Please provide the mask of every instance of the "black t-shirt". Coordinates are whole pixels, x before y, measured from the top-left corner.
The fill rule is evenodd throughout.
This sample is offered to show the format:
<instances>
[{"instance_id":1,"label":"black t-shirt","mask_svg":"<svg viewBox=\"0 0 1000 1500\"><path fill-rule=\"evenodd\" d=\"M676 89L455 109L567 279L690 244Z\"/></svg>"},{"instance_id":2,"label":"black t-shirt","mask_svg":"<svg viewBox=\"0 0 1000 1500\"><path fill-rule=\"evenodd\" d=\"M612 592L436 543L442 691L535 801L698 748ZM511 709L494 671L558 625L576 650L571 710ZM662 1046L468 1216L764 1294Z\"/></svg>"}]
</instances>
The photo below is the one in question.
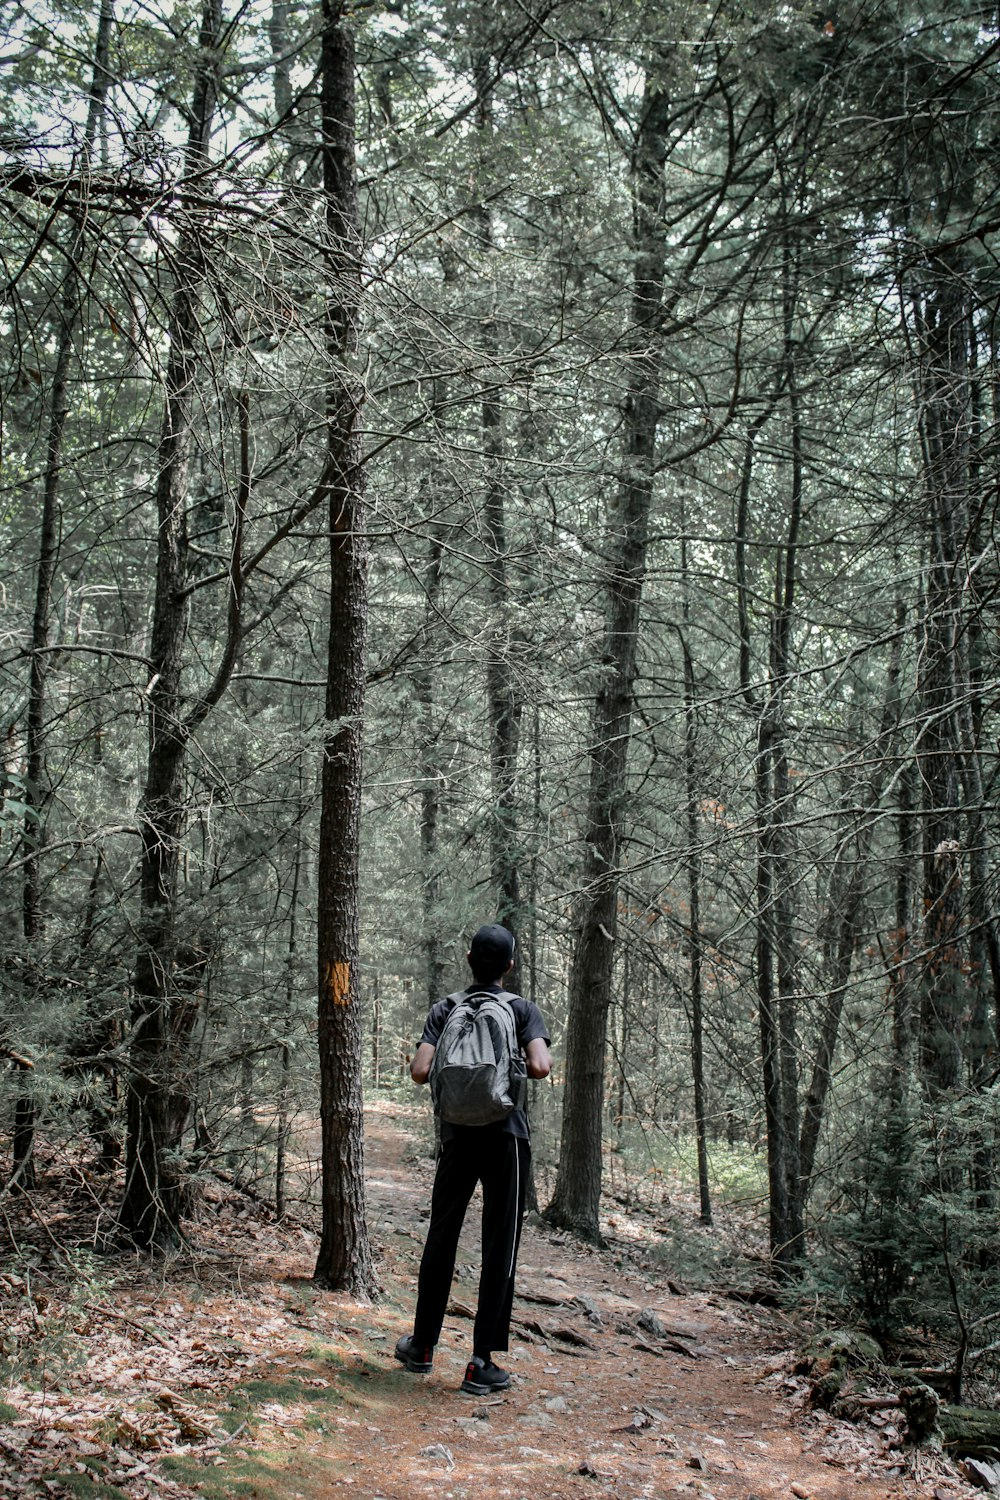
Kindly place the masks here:
<instances>
[{"instance_id":1,"label":"black t-shirt","mask_svg":"<svg viewBox=\"0 0 1000 1500\"><path fill-rule=\"evenodd\" d=\"M532 1040L543 1039L548 1045L550 1038L546 1025L538 1006L520 996L507 992L498 984L487 985L472 983L462 993L467 995L486 993L502 997L513 1009L518 1046L524 1050ZM445 1121L441 1121L441 1137L443 1142L470 1131L481 1137L485 1133L507 1133L527 1139L530 1135L526 1111L516 1107L501 1121L485 1126L458 1126ZM434 1005L428 1014L420 1041L436 1047L446 1019L457 1002L456 996L449 996Z\"/></svg>"}]
</instances>

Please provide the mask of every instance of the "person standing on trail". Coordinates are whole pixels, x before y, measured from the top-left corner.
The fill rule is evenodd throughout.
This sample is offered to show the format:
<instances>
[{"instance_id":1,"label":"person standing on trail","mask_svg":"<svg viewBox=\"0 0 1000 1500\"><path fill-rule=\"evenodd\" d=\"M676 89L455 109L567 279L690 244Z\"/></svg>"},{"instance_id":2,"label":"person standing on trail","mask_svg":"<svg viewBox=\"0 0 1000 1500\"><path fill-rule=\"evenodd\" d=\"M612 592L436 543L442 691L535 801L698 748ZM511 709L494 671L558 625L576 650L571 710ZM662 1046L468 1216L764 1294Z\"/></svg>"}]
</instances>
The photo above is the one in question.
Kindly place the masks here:
<instances>
[{"instance_id":1,"label":"person standing on trail","mask_svg":"<svg viewBox=\"0 0 1000 1500\"><path fill-rule=\"evenodd\" d=\"M551 1072L550 1036L537 1005L504 989L503 980L513 967L515 942L510 930L492 923L476 931L467 956L473 983L432 1006L409 1071L416 1084L430 1083L441 1124L441 1145L432 1193L430 1222L420 1267L413 1333L398 1340L394 1355L411 1373L428 1374L443 1324L464 1217L477 1183L483 1184L482 1261L472 1352L460 1390L478 1396L509 1387L511 1375L493 1362L492 1354L508 1349L516 1263L530 1159L529 1130L525 1107L525 1075L541 1080Z\"/></svg>"}]
</instances>

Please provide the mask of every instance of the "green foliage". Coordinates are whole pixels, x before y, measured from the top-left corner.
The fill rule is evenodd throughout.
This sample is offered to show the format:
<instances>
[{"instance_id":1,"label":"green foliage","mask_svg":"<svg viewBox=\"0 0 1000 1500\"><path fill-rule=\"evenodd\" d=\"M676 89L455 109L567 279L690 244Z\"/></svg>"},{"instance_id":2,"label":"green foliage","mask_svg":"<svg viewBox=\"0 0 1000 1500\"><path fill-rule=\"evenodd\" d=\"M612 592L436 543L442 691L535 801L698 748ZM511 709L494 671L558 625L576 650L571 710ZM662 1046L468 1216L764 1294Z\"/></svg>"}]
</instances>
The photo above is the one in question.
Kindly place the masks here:
<instances>
[{"instance_id":1,"label":"green foliage","mask_svg":"<svg viewBox=\"0 0 1000 1500\"><path fill-rule=\"evenodd\" d=\"M636 1182L641 1196L651 1189L661 1188L665 1197L674 1191L697 1193L697 1146L695 1137L686 1131L650 1128L632 1120L613 1136L617 1157L624 1155L625 1177ZM711 1195L722 1207L759 1203L766 1192L766 1165L760 1154L746 1145L730 1145L718 1139L707 1142Z\"/></svg>"},{"instance_id":2,"label":"green foliage","mask_svg":"<svg viewBox=\"0 0 1000 1500\"><path fill-rule=\"evenodd\" d=\"M754 1281L754 1269L725 1233L701 1225L693 1216L674 1219L657 1233L655 1242L646 1257L650 1266L662 1275L678 1281L687 1289L708 1290L722 1286L732 1289L750 1291Z\"/></svg>"},{"instance_id":3,"label":"green foliage","mask_svg":"<svg viewBox=\"0 0 1000 1500\"><path fill-rule=\"evenodd\" d=\"M38 807L26 799L33 791L32 784L27 778L7 770L0 785L0 840L6 831L17 828L27 844L34 847L37 842L31 830L39 821Z\"/></svg>"},{"instance_id":4,"label":"green foliage","mask_svg":"<svg viewBox=\"0 0 1000 1500\"><path fill-rule=\"evenodd\" d=\"M996 1363L986 1331L1000 1313L1000 1288L996 1279L997 1247L995 1201L983 1173L983 1148L996 1129L997 1102L993 1090L935 1104L892 1108L877 1115L866 1131L863 1153L854 1160L852 1178L841 1185L846 1204L823 1228L825 1252L808 1271L809 1288L832 1304L859 1312L879 1341L900 1339L909 1326L920 1326L961 1349L965 1373L989 1382Z\"/></svg>"},{"instance_id":5,"label":"green foliage","mask_svg":"<svg viewBox=\"0 0 1000 1500\"><path fill-rule=\"evenodd\" d=\"M867 1148L845 1190L848 1208L836 1218L837 1251L847 1300L860 1308L877 1338L884 1340L899 1332L914 1314L928 1262L933 1259L933 1238L927 1234L928 1219L922 1199L918 1167L914 1155L921 1145L913 1123L899 1110L875 1121L866 1140Z\"/></svg>"}]
</instances>

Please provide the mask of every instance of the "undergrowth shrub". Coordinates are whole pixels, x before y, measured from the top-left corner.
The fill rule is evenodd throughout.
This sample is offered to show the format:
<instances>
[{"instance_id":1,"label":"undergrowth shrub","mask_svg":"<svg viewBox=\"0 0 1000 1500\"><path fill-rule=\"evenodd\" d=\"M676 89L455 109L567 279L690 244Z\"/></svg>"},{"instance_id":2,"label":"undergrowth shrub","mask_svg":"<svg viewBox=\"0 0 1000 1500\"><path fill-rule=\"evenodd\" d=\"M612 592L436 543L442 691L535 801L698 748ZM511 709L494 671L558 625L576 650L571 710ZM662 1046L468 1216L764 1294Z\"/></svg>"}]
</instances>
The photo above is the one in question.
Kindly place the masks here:
<instances>
[{"instance_id":1,"label":"undergrowth shrub","mask_svg":"<svg viewBox=\"0 0 1000 1500\"><path fill-rule=\"evenodd\" d=\"M915 1329L945 1343L952 1351L957 1389L969 1375L988 1387L1000 1367L1000 1241L997 1230L997 1201L993 1187L998 1131L998 1091L996 1087L941 1101L891 1107L878 1112L862 1138L863 1148L840 1178L840 1206L822 1228L819 1251L808 1271L802 1289L859 1316L882 1343L903 1342Z\"/></svg>"}]
</instances>

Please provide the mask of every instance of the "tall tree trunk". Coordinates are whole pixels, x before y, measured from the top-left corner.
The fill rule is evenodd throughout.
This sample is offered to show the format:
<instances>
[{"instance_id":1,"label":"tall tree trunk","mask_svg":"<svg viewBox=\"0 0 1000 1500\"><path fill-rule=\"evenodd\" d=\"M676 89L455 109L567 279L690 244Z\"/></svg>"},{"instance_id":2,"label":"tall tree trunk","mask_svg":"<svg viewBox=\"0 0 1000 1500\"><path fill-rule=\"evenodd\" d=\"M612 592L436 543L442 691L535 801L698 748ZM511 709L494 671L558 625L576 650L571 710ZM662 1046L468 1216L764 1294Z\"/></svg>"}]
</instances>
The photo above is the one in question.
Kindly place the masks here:
<instances>
[{"instance_id":1,"label":"tall tree trunk","mask_svg":"<svg viewBox=\"0 0 1000 1500\"><path fill-rule=\"evenodd\" d=\"M32 985L39 982L31 949L45 933L45 915L41 877L41 864L46 837L46 815L49 796L45 741L48 707L48 679L53 658L51 652L52 596L58 556L59 502L65 428L70 406L68 385L81 304L81 265L85 250L85 219L71 215L58 312L58 324L47 433L30 655L30 669L26 719L26 754L22 930L29 949L28 972ZM110 78L108 65L114 16L112 0L102 0L95 42L94 61L80 165L84 179L90 168L93 145L105 106ZM12 1145L12 1175L22 1189L31 1190L35 1179L33 1155L35 1112L34 1099L26 1089L16 1101ZM22 1077L27 1081L31 1072L22 1069Z\"/></svg>"},{"instance_id":2,"label":"tall tree trunk","mask_svg":"<svg viewBox=\"0 0 1000 1500\"><path fill-rule=\"evenodd\" d=\"M740 682L744 701L756 721L755 794L757 864L756 887L757 934L755 960L768 1159L770 1249L777 1267L789 1272L803 1253L803 1199L799 1157L797 1012L797 959L793 928L794 886L791 822L792 796L787 755L787 703L792 681L791 636L803 501L803 452L795 327L798 293L798 245L787 227L782 240L782 295L783 349L776 389L752 423L747 436L738 505L736 544ZM786 537L776 553L772 609L767 624L767 682L759 693L752 688L751 637L745 550L756 439L783 397L788 401L790 433L789 456L790 489Z\"/></svg>"},{"instance_id":3,"label":"tall tree trunk","mask_svg":"<svg viewBox=\"0 0 1000 1500\"><path fill-rule=\"evenodd\" d=\"M971 420L967 296L961 264L935 266L935 284L916 310L922 339L921 426L929 516L927 589L919 687L922 713L918 755L922 793L924 946L919 969L921 1070L925 1088L931 1100L955 1093L962 1079L963 1018L971 1001L963 954L962 848L958 815L962 745L960 706L967 693L963 594L967 575L968 501Z\"/></svg>"},{"instance_id":4,"label":"tall tree trunk","mask_svg":"<svg viewBox=\"0 0 1000 1500\"><path fill-rule=\"evenodd\" d=\"M772 779L772 763L774 730L768 703L752 687L751 646L748 581L746 574L746 540L756 441L777 403L775 399L755 417L746 439L737 510L735 559L739 632L739 670L741 689L746 706L755 719L755 756L754 767L756 863L755 886L756 931L754 961L761 1049L761 1066L767 1149L769 1217L769 1239L773 1256L786 1254L790 1243L787 1156L779 1038L774 985Z\"/></svg>"},{"instance_id":5,"label":"tall tree trunk","mask_svg":"<svg viewBox=\"0 0 1000 1500\"><path fill-rule=\"evenodd\" d=\"M896 825L897 849L894 888L894 928L892 934L890 981L892 1027L891 1065L889 1086L890 1104L897 1112L904 1105L910 1081L914 1034L911 924L913 905L913 878L917 860L917 763L907 758L900 770L895 821Z\"/></svg>"},{"instance_id":6,"label":"tall tree trunk","mask_svg":"<svg viewBox=\"0 0 1000 1500\"><path fill-rule=\"evenodd\" d=\"M381 1087L383 1029L383 1013L378 971L372 975L371 994L371 1058L373 1087L377 1090Z\"/></svg>"},{"instance_id":7,"label":"tall tree trunk","mask_svg":"<svg viewBox=\"0 0 1000 1500\"><path fill-rule=\"evenodd\" d=\"M879 733L871 749L871 768L861 796L849 798L857 807L839 841L830 878L828 907L821 926L825 944L825 967L829 982L824 1000L810 1084L804 1100L799 1138L799 1163L803 1203L808 1201L819 1139L832 1079L833 1063L853 958L860 933L868 866L877 811L888 771L891 740L899 717L899 672L906 608L900 600L897 604L895 635L888 665L886 699Z\"/></svg>"},{"instance_id":8,"label":"tall tree trunk","mask_svg":"<svg viewBox=\"0 0 1000 1500\"><path fill-rule=\"evenodd\" d=\"M48 674L52 658L50 652L52 595L58 552L58 514L65 426L69 411L68 383L81 305L81 264L85 249L86 224L84 218L71 215L58 313L58 325L47 435L32 634L26 725L26 849L23 886L23 932L29 943L42 934L45 925L40 880L40 860L44 838L44 814L47 801L45 742ZM112 0L102 0L96 36L93 72L89 93L89 106L79 166L84 181L91 165L93 145L105 106L110 78L108 67L114 15Z\"/></svg>"},{"instance_id":9,"label":"tall tree trunk","mask_svg":"<svg viewBox=\"0 0 1000 1500\"><path fill-rule=\"evenodd\" d=\"M621 1000L617 1008L620 1016L617 1042L611 1042L616 1064L615 1095L612 1118L617 1134L617 1146L621 1148L627 1104L630 1102L628 1084L629 1061L631 1052L631 1026L630 1001L632 985L632 948L626 943L622 957L621 976Z\"/></svg>"},{"instance_id":10,"label":"tall tree trunk","mask_svg":"<svg viewBox=\"0 0 1000 1500\"><path fill-rule=\"evenodd\" d=\"M557 1184L545 1217L593 1241L598 1241L607 1020L611 997L628 751L641 598L653 487L660 384L659 316L663 297L665 240L662 210L669 111L667 94L660 78L648 72L632 167L635 260L630 335L631 358L624 409L624 453L615 506L608 525L607 556L603 581L606 611L593 716L588 800L586 813L583 891L576 917L577 934L571 962L566 1040L566 1073Z\"/></svg>"},{"instance_id":11,"label":"tall tree trunk","mask_svg":"<svg viewBox=\"0 0 1000 1500\"><path fill-rule=\"evenodd\" d=\"M706 1098L704 1064L704 1029L702 963L702 939L700 922L701 860L698 812L699 794L696 687L693 660L690 648L690 584L686 536L682 536L681 555L683 628L681 641L684 667L684 706L685 710L684 753L686 805L685 812L687 847L685 854L689 904L688 952L690 985L691 1056L700 1212L701 1223L712 1224L706 1126ZM682 511L682 531L686 531L686 519Z\"/></svg>"},{"instance_id":12,"label":"tall tree trunk","mask_svg":"<svg viewBox=\"0 0 1000 1500\"><path fill-rule=\"evenodd\" d=\"M786 1257L791 1240L788 1195L787 1142L782 1096L782 1078L774 974L774 892L771 776L773 751L773 730L764 710L758 720L755 768L755 799L757 858L755 895L757 923L755 961L767 1147L769 1198L769 1238L772 1255L780 1260Z\"/></svg>"},{"instance_id":13,"label":"tall tree trunk","mask_svg":"<svg viewBox=\"0 0 1000 1500\"><path fill-rule=\"evenodd\" d=\"M423 921L422 943L424 952L428 1007L441 998L444 984L444 965L441 953L439 926L441 920L438 833L441 798L441 778L438 751L438 732L434 711L434 682L430 662L430 646L437 615L442 573L443 545L440 533L435 529L431 535L425 577L425 605L420 648L421 658L413 674L414 691L418 706L420 798L420 832Z\"/></svg>"},{"instance_id":14,"label":"tall tree trunk","mask_svg":"<svg viewBox=\"0 0 1000 1500\"><path fill-rule=\"evenodd\" d=\"M970 316L968 332L971 372L976 376L972 388L972 421L969 486L970 496L983 496L970 519L968 589L965 618L967 692L959 704L959 734L961 749L961 774L968 854L969 977L972 1000L968 1037L970 1070L974 1087L983 1088L992 1077L1000 1002L1000 947L991 878L992 841L988 822L981 747L987 667L987 635L983 624L990 601L982 578L984 549L993 545L984 539L987 432L991 417L988 398L978 371L978 337L974 319ZM984 1138L980 1145L980 1176L993 1176L984 1163L992 1153ZM996 353L993 349L993 367L996 371Z\"/></svg>"},{"instance_id":15,"label":"tall tree trunk","mask_svg":"<svg viewBox=\"0 0 1000 1500\"><path fill-rule=\"evenodd\" d=\"M287 1147L289 1132L291 1053L290 1035L293 1023L296 979L295 971L298 948L298 910L302 856L301 818L304 800L301 762L299 768L299 800L288 919L288 943L285 965L284 1009L279 1056L280 1075L278 1088L275 1175L275 1192L276 1214L279 1220L284 1216L286 1205Z\"/></svg>"},{"instance_id":16,"label":"tall tree trunk","mask_svg":"<svg viewBox=\"0 0 1000 1500\"><path fill-rule=\"evenodd\" d=\"M499 394L491 392L483 399L483 443L489 469L484 507L484 523L491 623L486 662L487 710L489 723L492 803L490 820L492 877L498 918L516 935L521 927L521 909L517 812L517 770L522 700L513 670L511 620L514 613L506 566L506 526ZM519 955L515 954L515 969L509 981L513 989L519 989Z\"/></svg>"},{"instance_id":17,"label":"tall tree trunk","mask_svg":"<svg viewBox=\"0 0 1000 1500\"><path fill-rule=\"evenodd\" d=\"M330 616L318 874L318 1018L322 1143L322 1236L314 1275L319 1284L360 1296L373 1296L377 1288L365 1214L363 1088L363 1027L359 979L359 864L364 700L366 669L368 552L365 530L364 485L359 429L364 393L355 365L360 309L361 250L355 154L355 65L353 25L338 0L323 0L321 54L322 159L327 241L327 304L325 329L327 356L326 436L329 495Z\"/></svg>"},{"instance_id":18,"label":"tall tree trunk","mask_svg":"<svg viewBox=\"0 0 1000 1500\"><path fill-rule=\"evenodd\" d=\"M486 700L491 764L490 853L493 891L497 917L516 937L521 926L517 813L517 767L522 700L512 664L512 620L516 614L507 572L507 488L501 385L492 382L484 388L480 409L481 439L485 478L483 505L483 536L488 584L489 624L486 653ZM488 49L480 52L474 65L481 166L488 162L493 150L492 93L493 58ZM489 205L484 201L476 205L475 222L490 274L495 250L494 230ZM493 296L491 275L485 288L491 304L483 329L483 343L489 355L498 353L499 339L492 306ZM507 982L514 991L520 989L520 955L515 950L515 967Z\"/></svg>"},{"instance_id":19,"label":"tall tree trunk","mask_svg":"<svg viewBox=\"0 0 1000 1500\"><path fill-rule=\"evenodd\" d=\"M541 718L539 705L535 701L531 714L532 816L530 845L531 853L528 865L528 888L526 896L527 921L526 940L521 946L524 954L522 972L527 974L527 992L533 1000L538 995L539 955L538 893L539 889L539 852L542 836L542 769Z\"/></svg>"},{"instance_id":20,"label":"tall tree trunk","mask_svg":"<svg viewBox=\"0 0 1000 1500\"><path fill-rule=\"evenodd\" d=\"M293 107L294 97L291 79L291 58L289 54L289 19L291 8L289 0L272 0L267 24L272 60L272 83L275 111L279 122L287 122Z\"/></svg>"},{"instance_id":21,"label":"tall tree trunk","mask_svg":"<svg viewBox=\"0 0 1000 1500\"><path fill-rule=\"evenodd\" d=\"M786 228L782 244L783 383L788 396L790 493L788 528L784 547L778 553L775 582L775 603L771 629L771 685L769 711L773 726L773 891L778 1009L778 1032L788 1217L785 1240L778 1257L780 1264L791 1265L804 1254L804 1205L799 1156L797 1003L798 979L797 949L794 936L795 880L793 867L792 796L787 749L788 700L792 677L791 631L797 579L798 541L802 515L804 474L802 424L796 350L795 321L797 313L799 248L791 231Z\"/></svg>"},{"instance_id":22,"label":"tall tree trunk","mask_svg":"<svg viewBox=\"0 0 1000 1500\"><path fill-rule=\"evenodd\" d=\"M145 785L139 808L141 835L139 946L135 969L127 1111L125 1190L119 1218L123 1228L138 1246L174 1243L184 1200L177 1148L190 1105L186 1055L197 1014L196 997L177 983L174 908L180 845L185 818L183 779L185 754L192 726L182 718L182 673L189 612L187 508L191 428L201 296L205 270L204 252L197 227L187 224L180 231L175 254L177 281L170 317L164 415L157 453L157 561L150 653L152 676L148 693L148 753ZM220 0L205 0L200 31L200 63L193 91L185 166L187 180L204 170L217 98L222 17Z\"/></svg>"}]
</instances>

